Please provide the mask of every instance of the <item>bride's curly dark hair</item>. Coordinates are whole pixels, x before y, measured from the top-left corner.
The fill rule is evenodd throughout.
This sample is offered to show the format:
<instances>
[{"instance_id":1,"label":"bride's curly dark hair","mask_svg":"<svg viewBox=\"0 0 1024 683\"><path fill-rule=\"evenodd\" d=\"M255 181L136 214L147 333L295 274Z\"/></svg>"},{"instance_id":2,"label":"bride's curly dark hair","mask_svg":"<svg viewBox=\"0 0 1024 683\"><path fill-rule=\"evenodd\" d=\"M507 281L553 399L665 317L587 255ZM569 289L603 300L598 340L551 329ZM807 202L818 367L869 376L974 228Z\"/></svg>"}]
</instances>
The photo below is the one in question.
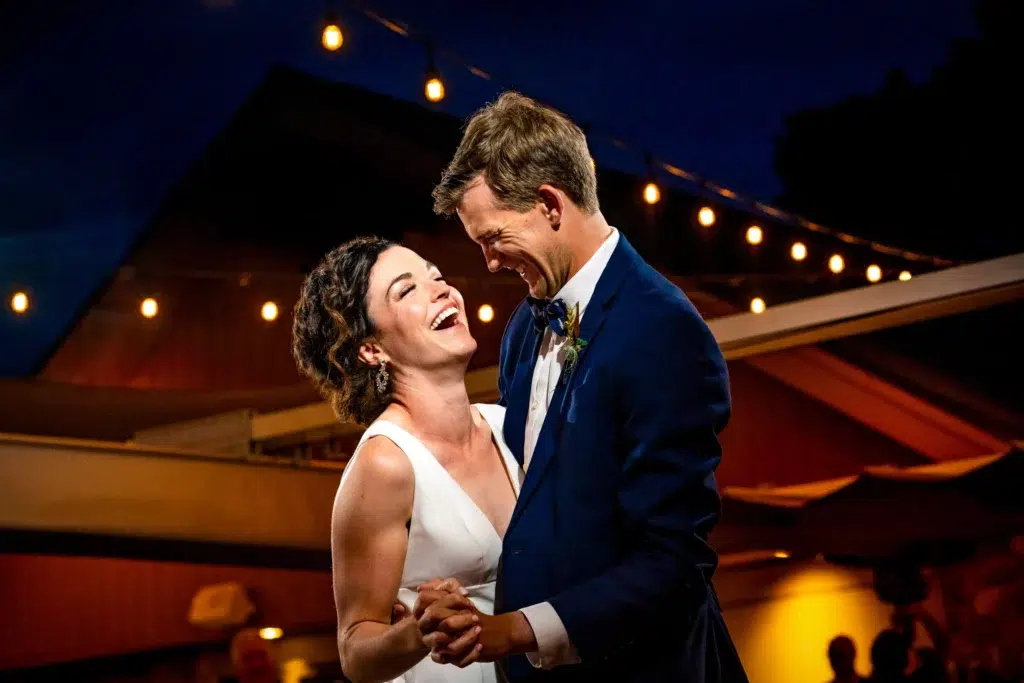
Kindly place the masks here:
<instances>
[{"instance_id":1,"label":"bride's curly dark hair","mask_svg":"<svg viewBox=\"0 0 1024 683\"><path fill-rule=\"evenodd\" d=\"M374 380L379 368L369 366L359 358L360 346L376 332L367 308L367 295L370 273L380 254L397 244L379 237L360 237L349 241L331 251L304 281L300 297L294 311L292 338L292 354L300 373L310 378L328 401L339 418L367 425L377 418L391 402L391 391L378 392Z\"/></svg>"}]
</instances>

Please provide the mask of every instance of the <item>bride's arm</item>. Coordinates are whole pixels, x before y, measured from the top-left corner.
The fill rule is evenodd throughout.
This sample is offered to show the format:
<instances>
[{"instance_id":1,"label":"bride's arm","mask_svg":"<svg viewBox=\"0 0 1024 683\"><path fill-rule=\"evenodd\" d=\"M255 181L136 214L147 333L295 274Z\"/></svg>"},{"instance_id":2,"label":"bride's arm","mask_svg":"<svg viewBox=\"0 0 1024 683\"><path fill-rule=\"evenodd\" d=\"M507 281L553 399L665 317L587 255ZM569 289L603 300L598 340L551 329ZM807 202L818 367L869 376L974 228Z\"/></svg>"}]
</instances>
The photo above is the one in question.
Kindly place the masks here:
<instances>
[{"instance_id":1,"label":"bride's arm","mask_svg":"<svg viewBox=\"0 0 1024 683\"><path fill-rule=\"evenodd\" d=\"M407 523L411 515L414 487L414 475L407 457L389 440L380 437L367 440L358 457L353 460L345 483L335 500L332 522L332 561L333 582L338 621L338 643L343 672L354 683L388 681L404 673L431 651L424 643L415 619L408 617L391 624L392 609L399 588L407 549Z\"/></svg>"}]
</instances>

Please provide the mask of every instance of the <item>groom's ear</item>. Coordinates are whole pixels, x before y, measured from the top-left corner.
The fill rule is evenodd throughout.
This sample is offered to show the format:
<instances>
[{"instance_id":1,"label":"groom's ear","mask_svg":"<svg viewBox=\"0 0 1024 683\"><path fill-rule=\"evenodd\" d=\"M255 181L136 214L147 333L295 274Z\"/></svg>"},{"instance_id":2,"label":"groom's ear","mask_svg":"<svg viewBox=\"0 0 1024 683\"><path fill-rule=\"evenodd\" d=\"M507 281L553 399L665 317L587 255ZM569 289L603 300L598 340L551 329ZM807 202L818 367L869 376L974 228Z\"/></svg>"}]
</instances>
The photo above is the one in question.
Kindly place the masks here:
<instances>
[{"instance_id":1,"label":"groom's ear","mask_svg":"<svg viewBox=\"0 0 1024 683\"><path fill-rule=\"evenodd\" d=\"M556 228L560 225L564 214L564 205L565 199L563 194L553 186L545 184L538 188L539 203L540 203L545 216L551 225Z\"/></svg>"},{"instance_id":2,"label":"groom's ear","mask_svg":"<svg viewBox=\"0 0 1024 683\"><path fill-rule=\"evenodd\" d=\"M383 350L379 344L372 340L367 340L360 346L359 353L359 359L368 366L375 367L379 366L381 362L386 360Z\"/></svg>"}]
</instances>

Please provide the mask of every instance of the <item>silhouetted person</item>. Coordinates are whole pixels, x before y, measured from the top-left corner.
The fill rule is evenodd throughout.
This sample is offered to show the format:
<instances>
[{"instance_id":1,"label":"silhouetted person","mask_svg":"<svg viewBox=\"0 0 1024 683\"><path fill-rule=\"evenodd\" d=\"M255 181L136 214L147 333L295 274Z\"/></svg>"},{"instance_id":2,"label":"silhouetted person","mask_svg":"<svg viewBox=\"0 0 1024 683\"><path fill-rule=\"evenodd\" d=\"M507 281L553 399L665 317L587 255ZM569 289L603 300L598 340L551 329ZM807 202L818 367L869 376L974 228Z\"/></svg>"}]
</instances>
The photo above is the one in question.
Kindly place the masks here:
<instances>
[{"instance_id":1,"label":"silhouetted person","mask_svg":"<svg viewBox=\"0 0 1024 683\"><path fill-rule=\"evenodd\" d=\"M872 673L870 679L870 683L905 683L910 680L905 673L909 663L909 644L905 634L895 630L888 629L880 632L873 643L871 649Z\"/></svg>"},{"instance_id":2,"label":"silhouetted person","mask_svg":"<svg viewBox=\"0 0 1024 683\"><path fill-rule=\"evenodd\" d=\"M828 657L834 676L832 683L857 683L861 680L855 670L856 648L852 639L845 635L839 635L832 639L828 647Z\"/></svg>"}]
</instances>

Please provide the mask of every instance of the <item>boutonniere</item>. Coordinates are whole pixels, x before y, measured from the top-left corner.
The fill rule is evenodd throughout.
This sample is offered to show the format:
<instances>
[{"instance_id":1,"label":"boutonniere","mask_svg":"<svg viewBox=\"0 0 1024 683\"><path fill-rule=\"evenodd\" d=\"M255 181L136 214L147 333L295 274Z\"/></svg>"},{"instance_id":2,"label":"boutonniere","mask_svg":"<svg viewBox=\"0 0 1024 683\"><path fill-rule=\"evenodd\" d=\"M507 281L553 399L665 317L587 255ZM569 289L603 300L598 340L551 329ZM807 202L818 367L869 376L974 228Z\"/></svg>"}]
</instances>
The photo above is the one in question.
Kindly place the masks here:
<instances>
[{"instance_id":1,"label":"boutonniere","mask_svg":"<svg viewBox=\"0 0 1024 683\"><path fill-rule=\"evenodd\" d=\"M579 337L580 315L578 302L573 308L567 311L565 324L566 338L563 379L571 377L588 342Z\"/></svg>"}]
</instances>

